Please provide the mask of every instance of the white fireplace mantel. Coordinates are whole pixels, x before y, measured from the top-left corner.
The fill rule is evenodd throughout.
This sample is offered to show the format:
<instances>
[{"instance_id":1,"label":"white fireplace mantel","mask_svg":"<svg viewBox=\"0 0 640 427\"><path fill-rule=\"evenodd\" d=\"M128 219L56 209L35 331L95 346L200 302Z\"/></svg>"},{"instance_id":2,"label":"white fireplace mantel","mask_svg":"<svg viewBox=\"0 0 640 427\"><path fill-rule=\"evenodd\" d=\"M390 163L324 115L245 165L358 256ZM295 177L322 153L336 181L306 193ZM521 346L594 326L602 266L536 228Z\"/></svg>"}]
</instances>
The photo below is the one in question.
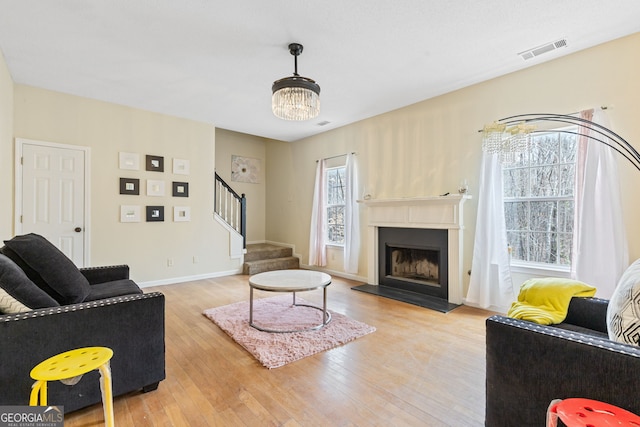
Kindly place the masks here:
<instances>
[{"instance_id":1,"label":"white fireplace mantel","mask_svg":"<svg viewBox=\"0 0 640 427\"><path fill-rule=\"evenodd\" d=\"M385 227L433 229L448 229L448 302L461 305L463 297L463 203L472 197L464 194L443 196L416 198L382 199L372 199L358 201L368 207L368 241L370 242L368 254L368 284L379 285L378 252L378 227Z\"/></svg>"}]
</instances>

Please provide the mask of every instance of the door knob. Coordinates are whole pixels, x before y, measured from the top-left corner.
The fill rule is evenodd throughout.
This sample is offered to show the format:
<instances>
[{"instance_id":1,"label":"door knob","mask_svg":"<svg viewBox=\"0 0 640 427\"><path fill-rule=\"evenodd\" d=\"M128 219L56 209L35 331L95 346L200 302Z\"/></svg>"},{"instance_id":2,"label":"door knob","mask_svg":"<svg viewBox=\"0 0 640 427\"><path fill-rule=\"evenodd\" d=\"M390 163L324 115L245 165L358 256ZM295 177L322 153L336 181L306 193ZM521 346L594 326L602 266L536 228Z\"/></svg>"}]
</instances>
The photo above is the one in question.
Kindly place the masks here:
<instances>
[{"instance_id":1,"label":"door knob","mask_svg":"<svg viewBox=\"0 0 640 427\"><path fill-rule=\"evenodd\" d=\"M76 232L80 232L83 230L79 227L77 227L73 230Z\"/></svg>"}]
</instances>

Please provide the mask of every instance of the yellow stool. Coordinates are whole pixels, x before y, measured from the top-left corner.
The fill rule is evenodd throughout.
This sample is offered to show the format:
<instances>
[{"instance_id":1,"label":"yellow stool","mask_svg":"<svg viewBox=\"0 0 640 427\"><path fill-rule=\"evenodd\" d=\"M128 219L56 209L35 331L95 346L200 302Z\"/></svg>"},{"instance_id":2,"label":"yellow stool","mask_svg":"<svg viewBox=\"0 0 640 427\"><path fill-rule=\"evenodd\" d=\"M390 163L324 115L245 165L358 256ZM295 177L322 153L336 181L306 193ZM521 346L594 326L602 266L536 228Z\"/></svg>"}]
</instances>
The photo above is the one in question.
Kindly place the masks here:
<instances>
[{"instance_id":1,"label":"yellow stool","mask_svg":"<svg viewBox=\"0 0 640 427\"><path fill-rule=\"evenodd\" d=\"M114 353L111 349L103 347L87 347L69 351L50 357L33 368L30 373L31 378L37 380L33 386L30 397L30 406L38 406L38 394L40 398L39 405L47 406L47 381L66 380L74 379L96 369L100 371L100 382L104 412L105 424L110 427L114 426L111 372L109 362ZM73 380L72 384L78 382Z\"/></svg>"}]
</instances>

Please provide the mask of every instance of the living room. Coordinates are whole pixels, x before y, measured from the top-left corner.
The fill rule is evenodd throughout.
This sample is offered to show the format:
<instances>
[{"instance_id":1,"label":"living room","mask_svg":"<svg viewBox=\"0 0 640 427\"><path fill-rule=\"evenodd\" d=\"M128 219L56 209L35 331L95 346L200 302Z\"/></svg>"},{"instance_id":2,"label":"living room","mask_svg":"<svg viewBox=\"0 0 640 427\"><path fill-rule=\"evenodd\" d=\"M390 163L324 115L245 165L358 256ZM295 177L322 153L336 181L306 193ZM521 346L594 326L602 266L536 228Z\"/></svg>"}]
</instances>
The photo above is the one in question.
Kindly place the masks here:
<instances>
[{"instance_id":1,"label":"living room","mask_svg":"<svg viewBox=\"0 0 640 427\"><path fill-rule=\"evenodd\" d=\"M258 184L234 183L235 191L248 195L247 241L290 245L306 267L309 259L309 231L316 160L351 152L358 153L361 192L375 199L427 197L456 192L461 180L468 180L470 199L465 203L462 270L465 291L469 284L478 203L477 194L482 150L479 128L501 117L528 112L551 112L566 113L605 105L612 129L635 145L640 139L640 129L634 104L640 92L639 32L618 39L463 88L389 112L290 143L218 128L211 124L26 85L14 81L5 58L0 59L0 177L4 185L0 186L0 232L5 240L16 234L15 177L15 139L34 140L89 148L91 160L90 201L85 226L89 231L87 265L129 264L132 278L144 288L173 287L169 294L179 296L176 283L184 283L184 292L194 298L203 290L193 290L191 282L236 276L242 261L229 255L229 233L213 219L213 170L231 183L231 156L238 155L262 161ZM189 195L191 222L121 223L119 206L130 203L130 196L118 194L117 183L124 173L118 166L119 152L146 154L190 160ZM622 159L619 164L624 220L628 238L630 260L640 259L640 223L640 204L634 195L639 172ZM367 282L367 242L362 243L357 274L344 273L341 249L329 248L326 270L347 282ZM229 303L243 297L240 285L226 296L211 295L210 305ZM468 312L479 329L488 312ZM350 309L364 313L379 306L365 307L360 301ZM132 172L131 178L152 179L151 172ZM189 310L189 301L181 300L171 311ZM315 370L331 370L331 356L325 366L311 365ZM167 350L170 358L178 359L182 350ZM409 307L407 315L428 317ZM367 236L364 209L361 236ZM213 282L207 282L220 293L225 288ZM198 410L199 404L183 404L187 409ZM471 380L473 386L482 386L481 378ZM304 375L303 369L293 370L290 375ZM200 334L199 330L181 330L186 334ZM224 343L224 335L216 335L217 344ZM483 339L476 336L474 343L481 347ZM481 348L471 355L483 358ZM368 393L355 387L349 393ZM349 299L349 292L339 292L340 297ZM169 362L174 370L180 364L174 360ZM202 394L212 398L213 389ZM443 317L443 323L456 323ZM194 385L182 383L187 390Z\"/></svg>"}]
</instances>

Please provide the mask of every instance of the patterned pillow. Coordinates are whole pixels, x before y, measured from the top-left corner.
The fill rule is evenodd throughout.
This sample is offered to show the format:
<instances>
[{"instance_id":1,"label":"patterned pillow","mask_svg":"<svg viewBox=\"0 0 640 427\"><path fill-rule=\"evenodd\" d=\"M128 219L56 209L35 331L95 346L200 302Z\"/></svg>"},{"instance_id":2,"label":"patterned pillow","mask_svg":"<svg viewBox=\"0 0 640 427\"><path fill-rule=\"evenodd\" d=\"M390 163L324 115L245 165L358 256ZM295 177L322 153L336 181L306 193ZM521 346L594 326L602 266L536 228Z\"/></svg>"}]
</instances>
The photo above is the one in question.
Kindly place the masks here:
<instances>
[{"instance_id":1,"label":"patterned pillow","mask_svg":"<svg viewBox=\"0 0 640 427\"><path fill-rule=\"evenodd\" d=\"M53 307L59 305L56 301L35 285L17 265L11 260L5 256L0 254L0 312L5 314L25 312L37 308Z\"/></svg>"},{"instance_id":2,"label":"patterned pillow","mask_svg":"<svg viewBox=\"0 0 640 427\"><path fill-rule=\"evenodd\" d=\"M640 345L640 259L629 266L620 279L609 303L607 311L607 325L609 338L616 341L636 345Z\"/></svg>"}]
</instances>

